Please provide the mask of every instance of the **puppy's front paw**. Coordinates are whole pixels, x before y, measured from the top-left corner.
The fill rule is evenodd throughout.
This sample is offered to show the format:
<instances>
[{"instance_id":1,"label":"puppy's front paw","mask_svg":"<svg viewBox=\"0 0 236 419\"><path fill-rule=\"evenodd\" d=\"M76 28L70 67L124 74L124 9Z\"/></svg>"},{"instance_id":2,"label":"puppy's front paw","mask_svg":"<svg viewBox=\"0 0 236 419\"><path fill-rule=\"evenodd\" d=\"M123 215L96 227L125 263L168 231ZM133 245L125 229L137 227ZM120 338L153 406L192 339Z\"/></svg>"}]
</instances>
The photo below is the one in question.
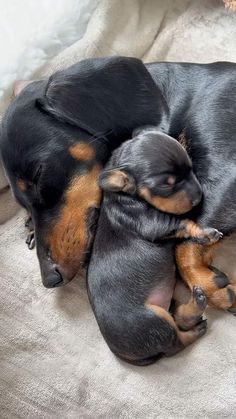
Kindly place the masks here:
<instances>
[{"instance_id":1,"label":"puppy's front paw","mask_svg":"<svg viewBox=\"0 0 236 419\"><path fill-rule=\"evenodd\" d=\"M199 236L199 242L203 244L213 244L217 242L223 237L223 233L222 233L216 229L212 228L205 228L202 230L202 234L200 238Z\"/></svg>"}]
</instances>

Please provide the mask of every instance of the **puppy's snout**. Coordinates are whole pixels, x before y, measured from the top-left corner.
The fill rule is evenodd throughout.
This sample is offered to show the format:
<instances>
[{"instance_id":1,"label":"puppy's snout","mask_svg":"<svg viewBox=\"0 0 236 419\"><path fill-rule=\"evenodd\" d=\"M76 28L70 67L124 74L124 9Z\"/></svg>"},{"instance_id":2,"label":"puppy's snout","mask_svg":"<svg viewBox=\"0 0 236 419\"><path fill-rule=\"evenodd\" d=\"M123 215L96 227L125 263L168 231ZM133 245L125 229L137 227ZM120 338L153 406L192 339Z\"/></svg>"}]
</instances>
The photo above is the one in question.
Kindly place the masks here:
<instances>
[{"instance_id":1,"label":"puppy's snout","mask_svg":"<svg viewBox=\"0 0 236 419\"><path fill-rule=\"evenodd\" d=\"M190 177L190 179L187 190L187 193L191 201L193 207L199 204L202 198L202 190L201 186L196 177L193 173Z\"/></svg>"}]
</instances>

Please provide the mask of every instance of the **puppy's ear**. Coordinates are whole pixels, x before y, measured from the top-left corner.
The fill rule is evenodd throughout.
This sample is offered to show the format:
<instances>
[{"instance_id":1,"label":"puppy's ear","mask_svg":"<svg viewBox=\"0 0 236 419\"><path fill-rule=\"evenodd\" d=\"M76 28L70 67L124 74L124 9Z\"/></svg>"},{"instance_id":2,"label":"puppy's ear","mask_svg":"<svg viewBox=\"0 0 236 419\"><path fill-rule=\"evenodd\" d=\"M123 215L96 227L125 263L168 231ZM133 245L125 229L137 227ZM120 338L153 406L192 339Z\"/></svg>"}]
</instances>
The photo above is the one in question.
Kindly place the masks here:
<instances>
[{"instance_id":1,"label":"puppy's ear","mask_svg":"<svg viewBox=\"0 0 236 419\"><path fill-rule=\"evenodd\" d=\"M114 170L109 170L102 172L99 179L99 183L101 187L104 191L117 192L121 192L132 193L134 192L136 188L135 181L132 175L131 175L127 172L123 170L117 169L112 169Z\"/></svg>"},{"instance_id":2,"label":"puppy's ear","mask_svg":"<svg viewBox=\"0 0 236 419\"><path fill-rule=\"evenodd\" d=\"M57 119L71 124L85 130L91 134L103 135L111 132L115 135L130 135L133 129L138 125L149 124L158 124L163 114L163 100L157 87L141 60L127 57L109 57L84 60L65 70L56 73L50 77L44 96L38 100L37 105Z\"/></svg>"}]
</instances>

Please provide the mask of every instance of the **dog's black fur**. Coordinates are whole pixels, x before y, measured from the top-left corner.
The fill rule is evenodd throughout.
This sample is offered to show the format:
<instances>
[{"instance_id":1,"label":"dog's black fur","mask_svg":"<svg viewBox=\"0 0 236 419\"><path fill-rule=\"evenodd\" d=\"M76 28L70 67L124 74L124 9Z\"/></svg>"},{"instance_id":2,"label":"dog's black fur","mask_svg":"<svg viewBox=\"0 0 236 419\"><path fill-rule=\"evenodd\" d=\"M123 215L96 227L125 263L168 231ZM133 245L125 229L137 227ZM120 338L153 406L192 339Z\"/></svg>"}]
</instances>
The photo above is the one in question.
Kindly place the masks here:
<instances>
[{"instance_id":1,"label":"dog's black fur","mask_svg":"<svg viewBox=\"0 0 236 419\"><path fill-rule=\"evenodd\" d=\"M26 208L31 215L34 223L38 256L44 285L48 287L61 285L71 279L79 269L87 247L78 242L77 261L76 268L72 273L68 265L68 274L61 272L61 260L50 261L50 255L54 252L49 248L46 238L50 234L50 229L65 203L65 191L69 188L72 178L87 174L95 164L102 167L109 157L112 150L131 135L133 129L139 125L152 124L163 121L165 102L156 93L156 87L147 70L140 60L132 58L110 58L85 60L64 71L54 74L49 80L33 82L26 87L11 104L2 122L1 137L1 150L3 162L14 194L19 203ZM69 154L69 146L81 142L91 144L95 154L93 161L78 161ZM82 216L88 218L86 231L82 232L89 238L90 219L89 214L94 209L94 202L87 204L87 211ZM18 185L18 180L23 180L25 187L23 192ZM89 179L87 189L91 187ZM73 221L79 225L80 220Z\"/></svg>"},{"instance_id":2,"label":"dog's black fur","mask_svg":"<svg viewBox=\"0 0 236 419\"><path fill-rule=\"evenodd\" d=\"M175 200L178 192L188 190L191 194L191 202L198 203L201 199L201 188L192 171L192 165L186 152L178 142L152 128L148 130L141 131L139 135L121 145L114 153L100 177L100 186L105 190L87 276L88 295L101 331L111 350L120 357L138 364L149 364L161 355L172 355L206 332L206 322L195 325L199 319L199 311L190 332L181 332L167 313L174 291L175 284L174 243L168 239L164 244L163 239L176 236L182 232L184 221L166 213L159 211L140 198L142 189L147 188L153 196L167 198ZM214 229L206 229L205 235L211 234L215 235ZM166 311L166 316L157 313L158 308ZM182 237L188 237L186 230Z\"/></svg>"},{"instance_id":3,"label":"dog's black fur","mask_svg":"<svg viewBox=\"0 0 236 419\"><path fill-rule=\"evenodd\" d=\"M224 62L209 64L165 63L154 63L144 66L139 59L113 57L86 60L53 75L49 80L34 82L24 89L10 106L3 120L1 132L1 150L4 165L15 195L19 202L32 214L35 227L37 248L44 284L48 286L60 285L70 280L83 261L89 244L89 226L93 217L88 218L87 228L83 225L80 230L85 238L82 245L78 244L77 260L73 272L61 273L61 260L51 261L49 255L53 253L53 242L49 245L45 238L50 234L51 226L55 224L66 202L66 195L72 178L87 174L95 164L103 166L115 148L128 138L136 127L148 124L155 125L162 131L177 139L184 132L188 142L188 151L193 163L193 167L204 192L204 199L201 205L196 207L192 215L202 226L209 225L218 228L225 234L231 233L236 228L236 200L234 192L236 180L235 160L236 152L236 121L234 116L236 109L236 64ZM81 141L91 145L95 153L94 158L88 162L75 160L68 151L69 146ZM97 207L92 200L86 204L85 216L89 216L91 208ZM18 178L24 181L24 188L19 189ZM87 181L87 190L91 190L91 183ZM71 265L66 258L63 265ZM67 228L66 222L62 225L65 232ZM78 199L78 209L83 198ZM78 235L77 242L82 241Z\"/></svg>"}]
</instances>

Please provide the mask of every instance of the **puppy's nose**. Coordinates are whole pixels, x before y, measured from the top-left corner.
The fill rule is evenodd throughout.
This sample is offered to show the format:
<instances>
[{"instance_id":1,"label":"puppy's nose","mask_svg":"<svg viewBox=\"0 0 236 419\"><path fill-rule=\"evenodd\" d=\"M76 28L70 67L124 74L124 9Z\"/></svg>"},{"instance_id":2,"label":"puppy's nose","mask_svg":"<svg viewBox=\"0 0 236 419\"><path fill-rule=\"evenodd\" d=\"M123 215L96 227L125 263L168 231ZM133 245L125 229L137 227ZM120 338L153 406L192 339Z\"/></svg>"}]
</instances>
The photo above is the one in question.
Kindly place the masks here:
<instances>
[{"instance_id":1,"label":"puppy's nose","mask_svg":"<svg viewBox=\"0 0 236 419\"><path fill-rule=\"evenodd\" d=\"M192 199L192 205L193 207L199 204L201 200L202 194L197 198L196 197L193 201Z\"/></svg>"}]
</instances>

